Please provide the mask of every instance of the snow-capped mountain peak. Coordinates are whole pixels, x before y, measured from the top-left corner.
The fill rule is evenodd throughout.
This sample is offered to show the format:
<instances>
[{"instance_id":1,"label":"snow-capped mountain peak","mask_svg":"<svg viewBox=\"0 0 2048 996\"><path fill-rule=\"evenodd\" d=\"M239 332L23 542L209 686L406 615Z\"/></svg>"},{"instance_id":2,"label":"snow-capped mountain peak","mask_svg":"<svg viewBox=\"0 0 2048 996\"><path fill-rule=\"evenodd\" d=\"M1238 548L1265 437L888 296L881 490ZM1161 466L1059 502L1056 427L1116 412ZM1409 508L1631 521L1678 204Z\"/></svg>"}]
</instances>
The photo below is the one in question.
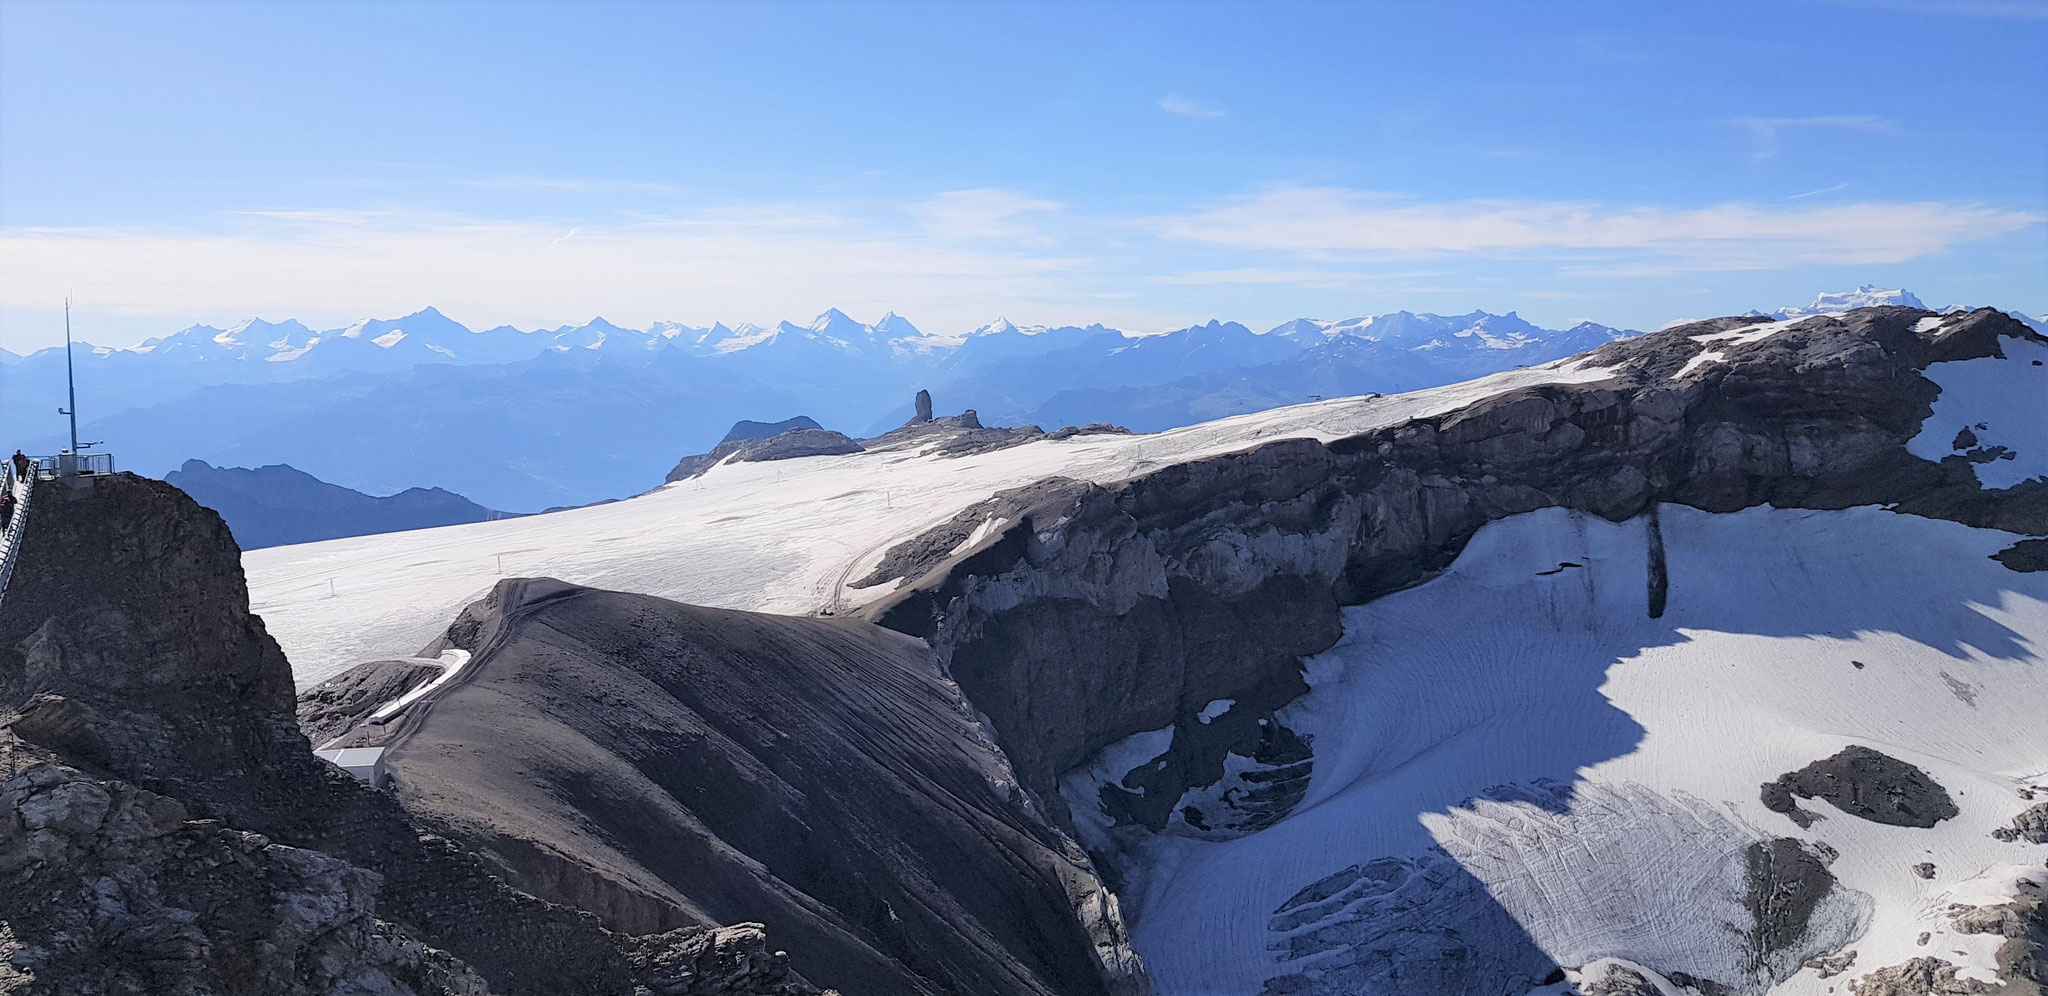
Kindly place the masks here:
<instances>
[{"instance_id":1,"label":"snow-capped mountain peak","mask_svg":"<svg viewBox=\"0 0 2048 996\"><path fill-rule=\"evenodd\" d=\"M1848 311L1855 308L1877 306L1926 307L1918 297L1903 288L1887 289L1870 284L1863 284L1849 292L1825 292L1817 294L1812 305L1804 307L1780 307L1775 313L1778 318L1802 317Z\"/></svg>"},{"instance_id":2,"label":"snow-capped mountain peak","mask_svg":"<svg viewBox=\"0 0 2048 996\"><path fill-rule=\"evenodd\" d=\"M969 336L980 336L1000 335L1023 331L1006 317L1000 317L993 321L978 327L970 332Z\"/></svg>"},{"instance_id":3,"label":"snow-capped mountain peak","mask_svg":"<svg viewBox=\"0 0 2048 996\"><path fill-rule=\"evenodd\" d=\"M893 338L918 337L924 335L914 324L890 310L874 326L875 331Z\"/></svg>"}]
</instances>

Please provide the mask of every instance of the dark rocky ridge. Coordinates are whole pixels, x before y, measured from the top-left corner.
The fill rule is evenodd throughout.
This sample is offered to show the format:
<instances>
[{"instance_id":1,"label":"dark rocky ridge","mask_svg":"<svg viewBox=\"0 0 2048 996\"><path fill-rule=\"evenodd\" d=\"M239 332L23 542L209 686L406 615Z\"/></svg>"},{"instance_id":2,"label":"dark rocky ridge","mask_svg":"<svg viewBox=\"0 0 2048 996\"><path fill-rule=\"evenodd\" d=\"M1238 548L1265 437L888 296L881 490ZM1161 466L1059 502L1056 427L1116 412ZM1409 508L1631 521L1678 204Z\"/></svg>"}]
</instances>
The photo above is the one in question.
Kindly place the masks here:
<instances>
[{"instance_id":1,"label":"dark rocky ridge","mask_svg":"<svg viewBox=\"0 0 2048 996\"><path fill-rule=\"evenodd\" d=\"M486 508L459 495L437 488L414 488L386 497L377 497L325 482L284 464L253 469L218 467L190 459L178 470L165 475L165 480L221 514L233 530L239 546L246 549L491 520L513 515Z\"/></svg>"},{"instance_id":2,"label":"dark rocky ridge","mask_svg":"<svg viewBox=\"0 0 2048 996\"><path fill-rule=\"evenodd\" d=\"M616 929L638 932L743 918L765 921L807 976L854 993L1086 994L1111 992L1076 908L1101 899L1086 857L1014 791L1008 767L922 643L864 621L783 617L701 607L542 580L505 580L422 655L457 646L476 654L454 689L439 691L423 718L405 721L386 758L404 805L453 837L484 842L501 872L522 889L597 911Z\"/></svg>"},{"instance_id":3,"label":"dark rocky ridge","mask_svg":"<svg viewBox=\"0 0 2048 996\"><path fill-rule=\"evenodd\" d=\"M1820 798L1841 812L1877 823L1894 826L1928 828L1959 813L1945 789L1916 767L1862 745L1851 745L1834 755L1818 760L1763 785L1761 792L1763 804L1772 811L1785 814L1802 828L1810 827L1817 816L1798 807L1795 798Z\"/></svg>"},{"instance_id":4,"label":"dark rocky ridge","mask_svg":"<svg viewBox=\"0 0 2048 996\"><path fill-rule=\"evenodd\" d=\"M1875 308L1811 319L1756 342L1703 344L1689 337L1755 325L1761 318L1712 320L1603 346L1585 361L1616 370L1605 382L1516 389L1456 410L1328 443L1295 438L1165 469L1111 486L1053 481L997 496L891 551L869 583L904 577L907 583L863 611L885 625L928 638L974 705L985 713L1024 785L1058 815L1056 779L1103 747L1141 730L1188 724L1204 703L1221 697L1282 702L1302 690L1299 659L1328 648L1339 636L1338 609L1423 581L1448 564L1480 525L1505 516L1558 505L1620 521L1663 501L1723 512L1762 504L1821 509L1885 502L1899 511L2037 535L2048 532L2048 483L2034 481L1997 492L1981 489L1961 456L1930 463L1905 451L1940 390L1920 373L1929 363L2002 354L2001 338L2042 339L2003 313L1985 309L1916 333L1927 311ZM950 557L967 532L994 515L1011 525ZM1675 380L1686 361L1710 347L1727 358Z\"/></svg>"},{"instance_id":5,"label":"dark rocky ridge","mask_svg":"<svg viewBox=\"0 0 2048 996\"><path fill-rule=\"evenodd\" d=\"M630 940L607 930L593 915L510 889L474 854L452 840L420 831L387 793L373 792L316 758L296 724L289 666L248 606L238 550L221 518L165 483L120 474L77 488L39 488L16 571L0 609L0 725L7 763L0 824L0 920L27 993L174 991L260 993L469 992L476 977L497 994L628 994L638 986L665 993L813 993L774 956L757 928L714 935L696 928ZM697 967L728 963L736 970L718 978L693 973Z\"/></svg>"},{"instance_id":6,"label":"dark rocky ridge","mask_svg":"<svg viewBox=\"0 0 2048 996\"><path fill-rule=\"evenodd\" d=\"M780 460L807 456L834 455L862 452L863 446L840 432L819 428L792 428L773 435L745 437L722 442L707 454L685 457L670 472L666 480L671 483L695 477L729 458L742 462Z\"/></svg>"},{"instance_id":7,"label":"dark rocky ridge","mask_svg":"<svg viewBox=\"0 0 2048 996\"><path fill-rule=\"evenodd\" d=\"M771 437L795 429L823 429L821 425L807 416L799 415L773 423L767 423L750 420L739 420L719 442L733 442L747 439Z\"/></svg>"}]
</instances>

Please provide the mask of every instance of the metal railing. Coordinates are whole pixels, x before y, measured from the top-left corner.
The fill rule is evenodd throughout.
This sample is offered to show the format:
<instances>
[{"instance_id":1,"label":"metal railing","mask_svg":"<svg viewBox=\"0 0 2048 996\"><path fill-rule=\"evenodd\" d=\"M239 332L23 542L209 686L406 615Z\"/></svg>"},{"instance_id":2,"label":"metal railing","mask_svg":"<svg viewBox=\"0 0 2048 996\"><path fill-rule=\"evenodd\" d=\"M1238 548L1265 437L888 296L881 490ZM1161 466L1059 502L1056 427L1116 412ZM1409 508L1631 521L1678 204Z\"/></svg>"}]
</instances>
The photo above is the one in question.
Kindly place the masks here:
<instances>
[{"instance_id":1,"label":"metal railing","mask_svg":"<svg viewBox=\"0 0 2048 996\"><path fill-rule=\"evenodd\" d=\"M105 475L114 473L115 468L112 454L102 452L73 454L63 453L55 455L29 457L33 475L47 479L61 476L64 471L64 465L67 460L72 463L74 473L85 475Z\"/></svg>"},{"instance_id":2,"label":"metal railing","mask_svg":"<svg viewBox=\"0 0 2048 996\"><path fill-rule=\"evenodd\" d=\"M15 499L12 515L4 530L0 530L0 599L4 599L9 580L19 556L36 477L33 473L17 478L9 467L5 472L5 488Z\"/></svg>"}]
</instances>

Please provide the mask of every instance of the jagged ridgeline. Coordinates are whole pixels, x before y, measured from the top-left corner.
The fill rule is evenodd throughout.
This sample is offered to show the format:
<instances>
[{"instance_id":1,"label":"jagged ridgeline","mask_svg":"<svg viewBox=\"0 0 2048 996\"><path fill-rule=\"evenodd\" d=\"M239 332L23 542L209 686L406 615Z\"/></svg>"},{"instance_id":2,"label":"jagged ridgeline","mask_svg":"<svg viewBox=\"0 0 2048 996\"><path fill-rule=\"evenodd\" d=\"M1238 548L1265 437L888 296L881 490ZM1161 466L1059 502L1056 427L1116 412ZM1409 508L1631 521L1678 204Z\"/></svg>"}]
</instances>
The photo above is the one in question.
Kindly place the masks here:
<instances>
[{"instance_id":1,"label":"jagged ridgeline","mask_svg":"<svg viewBox=\"0 0 2048 996\"><path fill-rule=\"evenodd\" d=\"M904 427L860 441L801 421L751 426L649 494L595 508L240 554L217 517L166 485L129 477L39 484L0 617L0 691L9 755L0 825L0 990L59 993L182 992L1105 994L1925 994L2016 991L2040 984L2048 804L2048 577L2040 551L2048 530L2048 340L2001 313L1880 307L1835 314L1703 321L1445 389L1318 402L1152 434L996 428L916 402ZM380 753L376 788L313 756L313 747Z\"/></svg>"}]
</instances>

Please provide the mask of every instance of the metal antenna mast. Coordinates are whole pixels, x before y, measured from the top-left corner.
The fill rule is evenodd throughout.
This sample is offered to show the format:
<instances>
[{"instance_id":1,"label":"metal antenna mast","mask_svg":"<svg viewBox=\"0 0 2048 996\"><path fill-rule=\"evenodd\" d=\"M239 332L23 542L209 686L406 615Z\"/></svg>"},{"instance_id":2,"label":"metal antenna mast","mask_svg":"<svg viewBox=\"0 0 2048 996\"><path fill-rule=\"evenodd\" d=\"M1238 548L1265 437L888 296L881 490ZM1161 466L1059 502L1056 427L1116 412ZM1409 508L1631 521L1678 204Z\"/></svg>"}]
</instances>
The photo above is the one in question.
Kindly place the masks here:
<instances>
[{"instance_id":1,"label":"metal antenna mast","mask_svg":"<svg viewBox=\"0 0 2048 996\"><path fill-rule=\"evenodd\" d=\"M59 411L68 416L69 420L71 452L75 454L79 452L76 418L75 382L72 360L72 338L69 313L70 301L68 295L65 301L65 324L67 359L67 388L68 408Z\"/></svg>"}]
</instances>

